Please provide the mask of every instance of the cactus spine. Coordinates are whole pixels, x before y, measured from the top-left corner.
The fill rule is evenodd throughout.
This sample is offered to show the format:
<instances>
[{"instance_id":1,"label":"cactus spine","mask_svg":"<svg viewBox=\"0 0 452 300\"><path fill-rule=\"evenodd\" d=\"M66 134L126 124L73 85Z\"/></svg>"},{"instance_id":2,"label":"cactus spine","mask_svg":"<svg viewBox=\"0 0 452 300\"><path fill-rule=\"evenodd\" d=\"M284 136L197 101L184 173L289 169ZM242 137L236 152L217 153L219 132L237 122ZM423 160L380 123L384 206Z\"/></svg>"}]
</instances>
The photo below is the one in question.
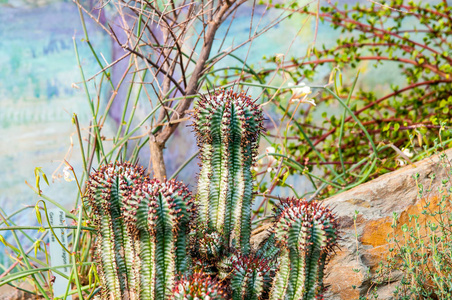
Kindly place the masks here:
<instances>
[{"instance_id":1,"label":"cactus spine","mask_svg":"<svg viewBox=\"0 0 452 300\"><path fill-rule=\"evenodd\" d=\"M187 268L187 238L189 231L189 225L193 210L193 203L190 192L184 185L174 180L161 182L144 176L144 169L127 164L109 164L100 168L96 173L92 174L87 186L88 194L88 202L93 209L98 235L99 271L103 288L101 299L168 299L175 282L177 274L185 272Z\"/></svg>"},{"instance_id":2,"label":"cactus spine","mask_svg":"<svg viewBox=\"0 0 452 300\"><path fill-rule=\"evenodd\" d=\"M263 120L262 110L255 104L249 96L242 92L238 94L231 91L220 90L199 101L195 110L195 120L194 127L197 134L198 145L201 149L200 155L202 168L199 176L197 204L199 208L199 222L209 229L218 231L224 236L224 240L229 246L234 245L238 246L244 253L248 253L250 249L249 242L251 231L252 180L251 169L256 153Z\"/></svg>"},{"instance_id":3,"label":"cactus spine","mask_svg":"<svg viewBox=\"0 0 452 300\"><path fill-rule=\"evenodd\" d=\"M322 299L324 288L323 284L324 270L329 255L332 249L336 246L337 234L337 223L333 214L329 209L316 202L309 202L293 198L281 201L280 213L274 229L276 238L282 247L279 269L274 279L270 299L302 300L318 299Z\"/></svg>"}]
</instances>

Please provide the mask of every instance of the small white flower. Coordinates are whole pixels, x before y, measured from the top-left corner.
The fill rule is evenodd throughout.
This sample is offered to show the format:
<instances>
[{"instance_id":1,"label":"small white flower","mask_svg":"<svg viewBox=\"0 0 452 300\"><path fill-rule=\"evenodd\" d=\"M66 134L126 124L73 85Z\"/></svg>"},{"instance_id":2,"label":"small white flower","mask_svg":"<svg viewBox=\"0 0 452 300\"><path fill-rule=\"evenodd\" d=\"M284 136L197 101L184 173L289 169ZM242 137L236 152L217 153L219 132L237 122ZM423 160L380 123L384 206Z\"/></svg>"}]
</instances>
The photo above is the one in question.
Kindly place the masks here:
<instances>
[{"instance_id":1,"label":"small white flower","mask_svg":"<svg viewBox=\"0 0 452 300\"><path fill-rule=\"evenodd\" d=\"M398 161L397 162L399 166L403 166L407 163L402 159L400 158L396 160Z\"/></svg>"},{"instance_id":2,"label":"small white flower","mask_svg":"<svg viewBox=\"0 0 452 300\"><path fill-rule=\"evenodd\" d=\"M265 151L266 151L266 154L271 153L276 153L276 151L274 147L267 147Z\"/></svg>"},{"instance_id":3,"label":"small white flower","mask_svg":"<svg viewBox=\"0 0 452 300\"><path fill-rule=\"evenodd\" d=\"M291 102L295 102L308 103L314 106L316 106L316 104L314 100L315 99L309 99L305 97L302 99L295 99L291 100Z\"/></svg>"},{"instance_id":4,"label":"small white flower","mask_svg":"<svg viewBox=\"0 0 452 300\"><path fill-rule=\"evenodd\" d=\"M74 181L74 177L73 179L71 172L70 174L70 169L67 165L63 170L63 173L65 181L69 182Z\"/></svg>"},{"instance_id":5,"label":"small white flower","mask_svg":"<svg viewBox=\"0 0 452 300\"><path fill-rule=\"evenodd\" d=\"M270 167L268 167L267 170L268 173L272 171L272 168Z\"/></svg>"},{"instance_id":6,"label":"small white flower","mask_svg":"<svg viewBox=\"0 0 452 300\"><path fill-rule=\"evenodd\" d=\"M405 157L410 158L414 156L414 153L410 151L410 150L406 148L402 148L402 152ZM398 165L403 166L407 164L404 158L400 156L399 157L396 161L397 161Z\"/></svg>"},{"instance_id":7,"label":"small white flower","mask_svg":"<svg viewBox=\"0 0 452 300\"><path fill-rule=\"evenodd\" d=\"M405 156L409 158L413 157L414 155L415 154L408 149L407 148L403 148L402 151Z\"/></svg>"},{"instance_id":8,"label":"small white flower","mask_svg":"<svg viewBox=\"0 0 452 300\"><path fill-rule=\"evenodd\" d=\"M278 54L275 54L275 60L276 62L280 62L284 60L284 54L280 53L276 53Z\"/></svg>"},{"instance_id":9,"label":"small white flower","mask_svg":"<svg viewBox=\"0 0 452 300\"><path fill-rule=\"evenodd\" d=\"M312 93L312 91L310 87L305 84L305 83L302 82L296 85L301 86L302 87L292 88L292 93L293 93L292 97L290 101L295 102L308 103L314 106L316 106L316 104L314 100L308 98L308 95ZM287 84L290 86L295 86L291 83Z\"/></svg>"},{"instance_id":10,"label":"small white flower","mask_svg":"<svg viewBox=\"0 0 452 300\"><path fill-rule=\"evenodd\" d=\"M266 148L265 152L267 156L268 161L268 165L273 165L276 161L275 157L271 155L267 155L270 153L276 153L276 152L275 148L270 146Z\"/></svg>"},{"instance_id":11,"label":"small white flower","mask_svg":"<svg viewBox=\"0 0 452 300\"><path fill-rule=\"evenodd\" d=\"M296 85L299 87L293 88L292 87L293 98L297 99L305 96L311 93L312 93L311 88L308 86L303 82L300 83ZM287 84L290 86L294 86L294 84L292 83Z\"/></svg>"},{"instance_id":12,"label":"small white flower","mask_svg":"<svg viewBox=\"0 0 452 300\"><path fill-rule=\"evenodd\" d=\"M73 83L72 82L71 87L75 89L80 89L80 88L77 84Z\"/></svg>"}]
</instances>

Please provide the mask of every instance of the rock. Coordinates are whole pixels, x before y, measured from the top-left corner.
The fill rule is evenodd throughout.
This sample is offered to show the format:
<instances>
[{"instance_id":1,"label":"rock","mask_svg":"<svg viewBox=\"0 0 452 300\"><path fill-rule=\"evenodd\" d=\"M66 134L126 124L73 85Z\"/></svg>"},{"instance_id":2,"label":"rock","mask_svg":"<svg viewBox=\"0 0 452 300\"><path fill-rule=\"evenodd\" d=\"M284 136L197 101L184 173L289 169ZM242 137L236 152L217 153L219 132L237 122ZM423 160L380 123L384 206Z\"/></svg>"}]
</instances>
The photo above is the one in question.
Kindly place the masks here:
<instances>
[{"instance_id":1,"label":"rock","mask_svg":"<svg viewBox=\"0 0 452 300\"><path fill-rule=\"evenodd\" d=\"M441 199L436 188L441 184L441 178L445 178L448 168L443 168L437 155L387 174L349 190L323 200L324 204L330 206L337 215L340 229L340 247L332 257L327 267L325 283L328 287L324 298L330 300L349 300L369 297L375 287L373 279L380 262L389 255L388 234L402 234L400 227L404 224L410 224L409 215L419 215L419 224L426 220L426 216L421 214L422 207L427 201L434 205ZM399 271L393 271L388 283L377 286L376 293L379 300L388 300L393 299L393 291L401 279L402 275ZM251 242L254 248L263 242L269 234L267 229L271 226L268 222L253 231ZM414 178L414 174L419 174L418 183L426 187L431 187L426 197L419 199L417 186ZM397 213L399 224L394 230L391 226L393 222L393 213ZM452 149L448 149L445 153L449 161L452 156Z\"/></svg>"},{"instance_id":2,"label":"rock","mask_svg":"<svg viewBox=\"0 0 452 300\"><path fill-rule=\"evenodd\" d=\"M420 214L426 201L436 204L440 199L436 187L440 186L441 180L446 175L446 171L441 165L439 156L434 156L384 175L376 179L324 200L323 203L333 208L338 217L341 231L340 249L332 258L327 269L328 276L325 283L330 286L324 299L357 299L361 296L366 297L371 293L370 289L374 288L372 279L380 262L389 255L388 234L401 234L400 224L410 224L409 215L420 215L419 223L426 220L426 216ZM377 286L378 299L393 299L392 294L396 285L401 278L401 274L394 273L389 284ZM419 199L417 185L413 176L419 174L418 182L425 187L432 186L426 198ZM391 228L394 211L398 216L399 224L396 229ZM452 148L446 151L447 157L452 157ZM431 179L435 173L435 179Z\"/></svg>"}]
</instances>

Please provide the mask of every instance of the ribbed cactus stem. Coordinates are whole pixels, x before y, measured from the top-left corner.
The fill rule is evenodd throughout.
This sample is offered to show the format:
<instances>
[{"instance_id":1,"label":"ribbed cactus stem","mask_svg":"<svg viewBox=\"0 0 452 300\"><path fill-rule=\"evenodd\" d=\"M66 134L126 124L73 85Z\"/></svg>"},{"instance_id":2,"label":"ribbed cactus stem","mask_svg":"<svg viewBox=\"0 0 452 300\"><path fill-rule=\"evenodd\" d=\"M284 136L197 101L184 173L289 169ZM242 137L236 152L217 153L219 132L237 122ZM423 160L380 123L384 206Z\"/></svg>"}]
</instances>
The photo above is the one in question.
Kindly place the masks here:
<instances>
[{"instance_id":1,"label":"ribbed cactus stem","mask_svg":"<svg viewBox=\"0 0 452 300\"><path fill-rule=\"evenodd\" d=\"M256 153L263 120L262 110L254 102L251 98L244 93L235 93L231 90L227 91L220 90L198 101L195 111L195 120L194 127L197 133L198 144L201 149L200 155L202 168L199 177L197 202L199 209L199 221L211 230L215 230L223 234L225 241L230 245L235 243L246 254L249 250L249 242L251 229L252 179L251 170Z\"/></svg>"},{"instance_id":2,"label":"ribbed cactus stem","mask_svg":"<svg viewBox=\"0 0 452 300\"><path fill-rule=\"evenodd\" d=\"M137 251L140 255L141 266L138 267L141 272L141 299L168 299L177 275L187 271L187 236L189 232L189 224L193 210L191 195L186 186L174 180L160 182L158 179L145 181L131 193L130 197L126 199L123 209L124 220L131 234L135 233L135 239L139 241Z\"/></svg>"},{"instance_id":3,"label":"ribbed cactus stem","mask_svg":"<svg viewBox=\"0 0 452 300\"><path fill-rule=\"evenodd\" d=\"M143 169L133 165L127 163L123 164L110 164L102 166L95 172L90 177L87 187L87 196L88 202L92 208L94 224L98 230L98 244L96 248L99 261L99 272L103 288L103 299L139 299L134 292L134 288L136 285L136 277L133 273L133 261L136 255L131 252L133 242L128 234L121 214L121 210L124 200L133 188L141 183L144 173Z\"/></svg>"},{"instance_id":4,"label":"ribbed cactus stem","mask_svg":"<svg viewBox=\"0 0 452 300\"><path fill-rule=\"evenodd\" d=\"M271 295L270 299L279 299L277 300L287 299L283 296L285 296L289 285L290 267L289 252L287 249L283 249L280 254L279 261L279 268L273 280L272 286Z\"/></svg>"},{"instance_id":5,"label":"ribbed cactus stem","mask_svg":"<svg viewBox=\"0 0 452 300\"><path fill-rule=\"evenodd\" d=\"M99 234L100 246L98 250L100 258L99 265L103 289L101 299L169 299L177 276L187 270L188 259L187 250L187 238L194 211L191 194L186 186L174 180L166 181L151 180L144 176L144 170L125 164L109 164L92 175L88 184L88 202L92 206Z\"/></svg>"},{"instance_id":6,"label":"ribbed cactus stem","mask_svg":"<svg viewBox=\"0 0 452 300\"><path fill-rule=\"evenodd\" d=\"M270 299L302 300L321 299L324 289L323 283L324 270L328 257L332 250L336 246L337 234L337 222L332 212L327 208L316 202L309 202L293 198L281 201L280 212L274 229L276 238L283 248L280 258L280 266L274 280Z\"/></svg>"}]
</instances>

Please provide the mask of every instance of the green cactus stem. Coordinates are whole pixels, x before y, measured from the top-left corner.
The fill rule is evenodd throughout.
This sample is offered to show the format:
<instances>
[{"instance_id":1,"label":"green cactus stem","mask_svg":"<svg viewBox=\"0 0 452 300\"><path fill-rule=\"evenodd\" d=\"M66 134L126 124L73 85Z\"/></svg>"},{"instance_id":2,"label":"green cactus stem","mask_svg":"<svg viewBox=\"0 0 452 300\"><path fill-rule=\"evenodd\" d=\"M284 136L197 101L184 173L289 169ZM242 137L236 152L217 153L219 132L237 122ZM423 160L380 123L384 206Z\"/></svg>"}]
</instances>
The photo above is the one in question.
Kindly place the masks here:
<instances>
[{"instance_id":1,"label":"green cactus stem","mask_svg":"<svg viewBox=\"0 0 452 300\"><path fill-rule=\"evenodd\" d=\"M225 287L215 279L208 275L201 272L196 272L191 275L178 281L175 285L173 292L173 300L199 300L203 299L216 300L224 300L228 299L225 291Z\"/></svg>"},{"instance_id":2,"label":"green cactus stem","mask_svg":"<svg viewBox=\"0 0 452 300\"><path fill-rule=\"evenodd\" d=\"M126 163L124 164L110 164L102 166L95 172L91 175L87 185L87 194L88 203L92 208L93 218L93 222L98 231L98 236L96 249L99 265L98 272L100 276L103 288L101 299L138 299L132 289L136 284L136 278L132 272L132 266L135 255L129 255L126 251L132 247L132 241L127 232L121 213L121 209L123 201L129 194L132 188L140 184L144 175L144 169Z\"/></svg>"},{"instance_id":3,"label":"green cactus stem","mask_svg":"<svg viewBox=\"0 0 452 300\"><path fill-rule=\"evenodd\" d=\"M279 269L274 279L270 299L300 300L323 299L324 285L323 286L324 270L329 256L331 252L337 244L337 222L332 212L327 208L316 202L309 202L292 198L293 199L282 200L279 210L279 215L274 228L275 233L275 237L283 249L280 256Z\"/></svg>"},{"instance_id":4,"label":"green cactus stem","mask_svg":"<svg viewBox=\"0 0 452 300\"><path fill-rule=\"evenodd\" d=\"M216 231L209 232L205 230L203 230L200 237L199 237L197 242L199 255L203 260L207 262L214 263L219 260L220 256L222 255L225 250L223 246L224 242L223 241L223 237Z\"/></svg>"},{"instance_id":5,"label":"green cactus stem","mask_svg":"<svg viewBox=\"0 0 452 300\"><path fill-rule=\"evenodd\" d=\"M88 203L92 206L98 232L99 273L101 277L102 289L101 299L169 299L177 276L186 271L188 266L187 241L190 225L194 210L191 194L186 186L174 180L166 181L151 180L144 176L144 170L125 164L109 164L91 175L88 185Z\"/></svg>"},{"instance_id":6,"label":"green cactus stem","mask_svg":"<svg viewBox=\"0 0 452 300\"><path fill-rule=\"evenodd\" d=\"M142 277L140 289L141 299L169 299L177 275L186 272L188 265L187 245L191 219L194 211L191 194L186 186L174 180L164 181L153 179L144 182L134 190L125 201L123 209L123 216L129 231L136 241L135 248L140 258L140 264L136 268Z\"/></svg>"},{"instance_id":7,"label":"green cactus stem","mask_svg":"<svg viewBox=\"0 0 452 300\"><path fill-rule=\"evenodd\" d=\"M210 230L216 230L222 234L226 243L230 246L237 246L245 253L249 253L250 247L249 242L251 230L252 180L251 170L257 150L259 137L262 129L263 119L262 111L249 96L242 92L237 94L231 90L227 91L221 90L213 93L197 102L194 127L197 134L198 145L201 150L200 156L202 168L199 175L197 205L199 209L199 221Z\"/></svg>"}]
</instances>

